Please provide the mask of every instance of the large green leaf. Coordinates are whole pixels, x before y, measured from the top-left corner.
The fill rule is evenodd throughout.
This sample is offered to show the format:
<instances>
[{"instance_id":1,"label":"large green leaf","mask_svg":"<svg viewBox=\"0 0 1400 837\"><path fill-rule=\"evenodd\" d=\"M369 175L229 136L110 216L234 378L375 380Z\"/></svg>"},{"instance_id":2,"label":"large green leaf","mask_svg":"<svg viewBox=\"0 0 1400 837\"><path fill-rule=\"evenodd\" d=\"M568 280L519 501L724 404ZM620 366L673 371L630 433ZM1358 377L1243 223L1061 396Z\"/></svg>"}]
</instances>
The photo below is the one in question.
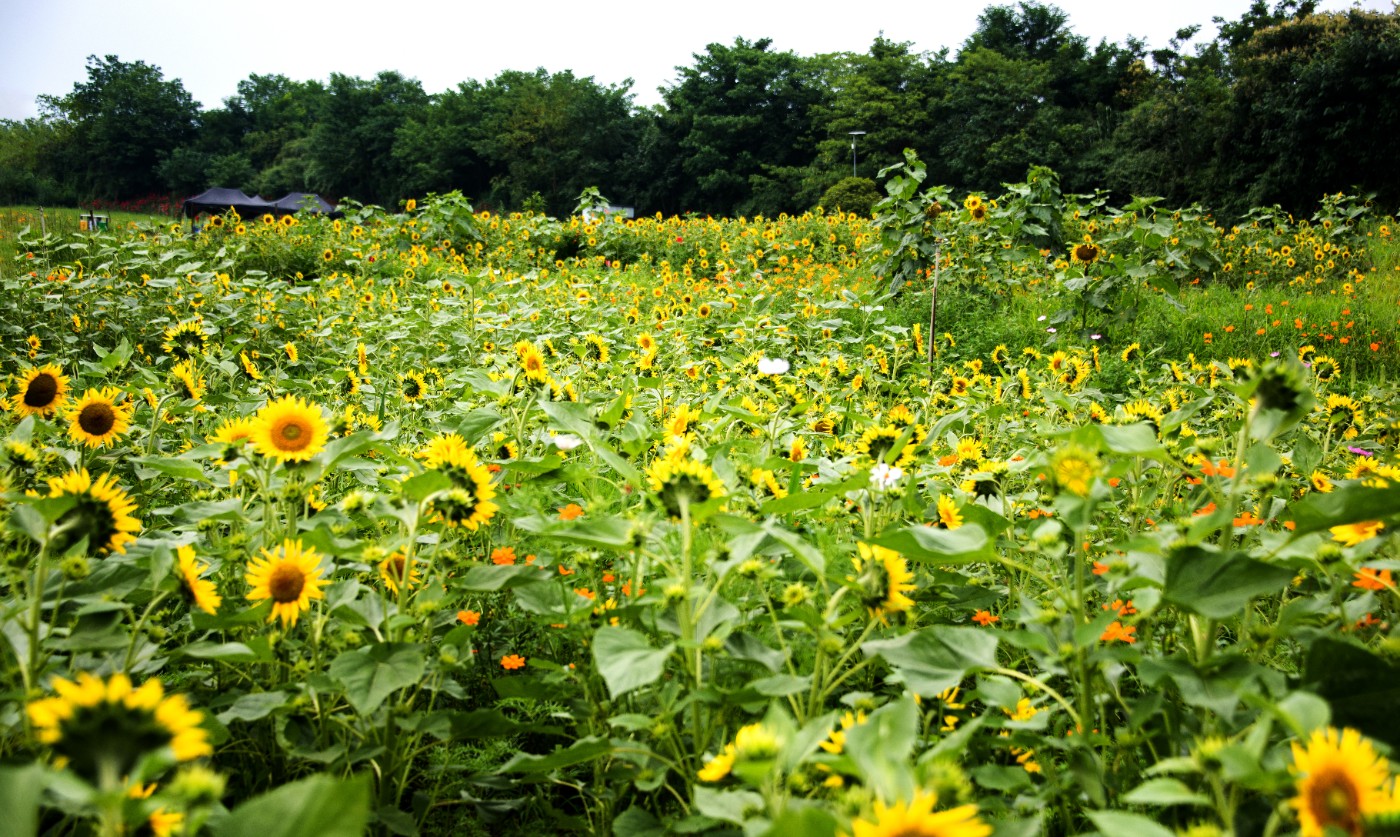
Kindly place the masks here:
<instances>
[{"instance_id":1,"label":"large green leaf","mask_svg":"<svg viewBox=\"0 0 1400 837\"><path fill-rule=\"evenodd\" d=\"M370 809L370 784L367 774L342 781L325 775L316 775L278 788L244 803L226 818L214 824L212 829L216 837L302 837L313 834L319 837L362 837L368 824Z\"/></svg>"},{"instance_id":2,"label":"large green leaf","mask_svg":"<svg viewBox=\"0 0 1400 837\"><path fill-rule=\"evenodd\" d=\"M977 524L967 524L951 530L920 525L906 527L875 538L874 543L896 551L909 558L921 561L944 564L966 563L989 558L989 541L985 531Z\"/></svg>"},{"instance_id":3,"label":"large green leaf","mask_svg":"<svg viewBox=\"0 0 1400 837\"><path fill-rule=\"evenodd\" d=\"M1187 611L1216 619L1228 618L1242 611L1253 597L1284 591L1294 574L1292 570L1263 563L1238 552L1221 553L1208 551L1200 546L1187 546L1173 550L1169 557L1163 598L1167 601Z\"/></svg>"},{"instance_id":4,"label":"large green leaf","mask_svg":"<svg viewBox=\"0 0 1400 837\"><path fill-rule=\"evenodd\" d=\"M948 626L929 627L892 639L866 642L861 649L868 655L878 655L894 667L910 690L924 697L932 697L949 688L958 685L968 673L977 669L996 667L997 636L994 632L979 628Z\"/></svg>"},{"instance_id":5,"label":"large green leaf","mask_svg":"<svg viewBox=\"0 0 1400 837\"><path fill-rule=\"evenodd\" d=\"M0 769L0 810L3 814L3 832L14 837L30 837L38 834L38 814L41 796L44 789L44 770L38 763L19 767L6 766Z\"/></svg>"},{"instance_id":6,"label":"large green leaf","mask_svg":"<svg viewBox=\"0 0 1400 837\"><path fill-rule=\"evenodd\" d=\"M421 645L406 643L381 643L341 653L328 667L328 674L344 686L347 698L358 712L365 714L376 710L388 696L398 689L415 684L421 680L426 668L426 658Z\"/></svg>"},{"instance_id":7,"label":"large green leaf","mask_svg":"<svg viewBox=\"0 0 1400 837\"><path fill-rule=\"evenodd\" d=\"M1339 487L1328 493L1311 493L1303 499L1288 506L1279 517L1294 522L1293 537L1338 526L1372 520L1389 519L1400 515L1400 485L1380 488L1355 484Z\"/></svg>"},{"instance_id":8,"label":"large green leaf","mask_svg":"<svg viewBox=\"0 0 1400 837\"><path fill-rule=\"evenodd\" d=\"M612 626L602 626L595 635L592 648L595 664L607 687L611 697L615 698L629 691L654 683L661 677L667 660L674 648L673 642L660 649L653 648L643 634L630 629Z\"/></svg>"},{"instance_id":9,"label":"large green leaf","mask_svg":"<svg viewBox=\"0 0 1400 837\"><path fill-rule=\"evenodd\" d=\"M546 755L538 755L519 753L500 768L500 773L542 773L591 761L611 751L614 747L609 740L591 736L576 740L570 747L558 749Z\"/></svg>"}]
</instances>

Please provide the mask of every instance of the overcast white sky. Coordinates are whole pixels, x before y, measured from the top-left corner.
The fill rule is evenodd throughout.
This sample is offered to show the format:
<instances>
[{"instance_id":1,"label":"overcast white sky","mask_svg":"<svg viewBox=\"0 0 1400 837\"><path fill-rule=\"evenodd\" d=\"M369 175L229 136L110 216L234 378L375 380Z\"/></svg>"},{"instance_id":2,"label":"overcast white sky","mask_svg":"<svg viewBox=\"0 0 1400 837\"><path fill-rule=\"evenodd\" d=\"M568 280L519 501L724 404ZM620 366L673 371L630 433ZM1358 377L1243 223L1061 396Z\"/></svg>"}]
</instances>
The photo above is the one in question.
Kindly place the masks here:
<instances>
[{"instance_id":1,"label":"overcast white sky","mask_svg":"<svg viewBox=\"0 0 1400 837\"><path fill-rule=\"evenodd\" d=\"M36 95L65 94L86 77L86 56L114 54L124 61L144 61L162 68L166 79L178 79L204 108L218 107L249 74L282 74L297 80L326 79L332 71L367 78L387 69L418 79L428 93L438 93L468 79L486 81L504 70L567 70L609 86L631 78L637 105L659 104L658 87L674 83L676 66L690 66L709 43L769 37L775 48L805 55L841 51L865 52L881 30L891 40L912 42L916 51L955 50L974 30L977 16L993 0L892 0L885 2L710 0L704 3L629 3L612 0L560 0L421 2L290 0L250 3L187 0L0 0L0 118L20 119L37 115ZM1200 40L1213 36L1212 16L1239 19L1251 0L1057 0L1075 34L1121 44L1131 34L1161 48L1181 26L1203 24ZM1322 0L1321 11L1339 11L1355 6L1391 12L1393 0Z\"/></svg>"}]
</instances>

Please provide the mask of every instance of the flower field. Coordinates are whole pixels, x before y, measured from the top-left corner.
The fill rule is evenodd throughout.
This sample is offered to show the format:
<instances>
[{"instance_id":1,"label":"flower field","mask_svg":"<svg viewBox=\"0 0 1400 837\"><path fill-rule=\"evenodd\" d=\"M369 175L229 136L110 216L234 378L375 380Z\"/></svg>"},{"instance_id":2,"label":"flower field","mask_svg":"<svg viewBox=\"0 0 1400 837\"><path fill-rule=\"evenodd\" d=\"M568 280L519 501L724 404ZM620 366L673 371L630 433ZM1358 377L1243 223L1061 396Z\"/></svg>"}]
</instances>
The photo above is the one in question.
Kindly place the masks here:
<instances>
[{"instance_id":1,"label":"flower field","mask_svg":"<svg viewBox=\"0 0 1400 837\"><path fill-rule=\"evenodd\" d=\"M1395 363L1400 271L1389 218L1346 196L1331 196L1311 220L1263 209L1227 226L1203 211L1061 196L1036 178L996 197L925 190L913 159L892 177L875 221L835 212L769 219L543 217L477 212L455 193L392 210L349 205L345 219L213 217L198 233L164 224L46 237L22 229L3 275L3 627L0 795L16 834L714 834L909 835L1395 833L1400 797L1387 755L1399 742L1394 529L1400 522Z\"/></svg>"}]
</instances>

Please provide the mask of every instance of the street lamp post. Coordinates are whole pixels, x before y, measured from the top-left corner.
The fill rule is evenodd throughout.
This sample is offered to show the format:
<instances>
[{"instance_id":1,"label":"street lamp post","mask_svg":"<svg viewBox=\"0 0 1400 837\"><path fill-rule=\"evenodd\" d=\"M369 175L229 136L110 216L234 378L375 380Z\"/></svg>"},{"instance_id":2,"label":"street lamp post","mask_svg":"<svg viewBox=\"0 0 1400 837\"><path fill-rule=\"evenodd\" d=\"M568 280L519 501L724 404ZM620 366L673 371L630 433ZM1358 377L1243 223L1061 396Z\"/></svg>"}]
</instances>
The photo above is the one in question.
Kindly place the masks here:
<instances>
[{"instance_id":1,"label":"street lamp post","mask_svg":"<svg viewBox=\"0 0 1400 837\"><path fill-rule=\"evenodd\" d=\"M858 177L857 169L856 138L867 133L861 130L847 132L851 137L852 164L853 168L853 177Z\"/></svg>"}]
</instances>

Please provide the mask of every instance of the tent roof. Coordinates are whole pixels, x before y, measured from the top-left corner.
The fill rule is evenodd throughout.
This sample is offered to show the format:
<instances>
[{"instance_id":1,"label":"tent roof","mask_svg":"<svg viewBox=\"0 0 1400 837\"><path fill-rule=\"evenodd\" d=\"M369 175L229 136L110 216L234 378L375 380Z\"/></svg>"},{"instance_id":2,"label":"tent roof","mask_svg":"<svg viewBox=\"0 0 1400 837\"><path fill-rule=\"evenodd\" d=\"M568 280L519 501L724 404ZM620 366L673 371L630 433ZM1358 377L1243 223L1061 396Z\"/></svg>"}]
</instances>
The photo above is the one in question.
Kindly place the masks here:
<instances>
[{"instance_id":1,"label":"tent roof","mask_svg":"<svg viewBox=\"0 0 1400 837\"><path fill-rule=\"evenodd\" d=\"M216 187L193 197L186 199L184 203L184 215L192 218L202 212L221 213L231 208L246 217L272 209L272 204L259 198L249 197L240 190Z\"/></svg>"},{"instance_id":2,"label":"tent roof","mask_svg":"<svg viewBox=\"0 0 1400 837\"><path fill-rule=\"evenodd\" d=\"M327 214L337 218L342 214L337 212L333 206L316 194L303 192L293 192L271 203L275 210L284 213L290 213L298 211L306 211L316 214Z\"/></svg>"}]
</instances>

